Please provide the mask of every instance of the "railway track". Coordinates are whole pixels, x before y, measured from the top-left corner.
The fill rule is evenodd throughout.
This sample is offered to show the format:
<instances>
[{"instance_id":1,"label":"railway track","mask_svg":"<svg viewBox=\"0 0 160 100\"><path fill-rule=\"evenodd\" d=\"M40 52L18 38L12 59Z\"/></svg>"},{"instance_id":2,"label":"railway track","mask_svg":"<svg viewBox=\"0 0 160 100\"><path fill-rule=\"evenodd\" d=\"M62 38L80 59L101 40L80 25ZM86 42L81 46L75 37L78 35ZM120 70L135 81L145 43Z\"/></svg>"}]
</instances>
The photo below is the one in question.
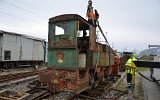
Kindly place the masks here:
<instances>
[{"instance_id":1,"label":"railway track","mask_svg":"<svg viewBox=\"0 0 160 100\"><path fill-rule=\"evenodd\" d=\"M89 90L87 90L79 94L74 97L74 100L87 100L85 99L90 100L118 100L124 95L128 93L127 91L122 91L112 88L112 84L114 83L110 82L100 82L98 86L96 88Z\"/></svg>"},{"instance_id":2,"label":"railway track","mask_svg":"<svg viewBox=\"0 0 160 100\"><path fill-rule=\"evenodd\" d=\"M30 94L29 95L26 100L40 100L44 99L50 100L54 99L55 100L125 100L120 98L127 94L127 91L122 91L115 89L112 88L113 82L111 81L107 81L105 82L99 82L99 84L95 87L97 88L89 89L88 89L78 94L76 94L73 92L69 91L65 91L58 93L50 93L48 89L49 88L33 88L28 91L24 92L28 94ZM9 81L13 80L17 80L22 78L26 78L27 77L36 75L40 72L46 70L40 70L42 71L27 72L21 73L11 74L0 76L0 83ZM41 85L44 86L46 85Z\"/></svg>"},{"instance_id":3,"label":"railway track","mask_svg":"<svg viewBox=\"0 0 160 100\"><path fill-rule=\"evenodd\" d=\"M69 91L65 91L58 93L52 94L54 93L49 93L49 91L42 89L33 89L27 92L28 93L32 95L34 97L27 99L34 100L40 100L45 99L50 100L54 99L55 100L125 100L122 97L127 94L129 93L126 91L122 91L112 88L112 82L100 82L98 86L96 88L92 89L88 89L78 94L76 94L73 92ZM37 94L35 95L32 94ZM40 93L41 92L43 93Z\"/></svg>"},{"instance_id":4,"label":"railway track","mask_svg":"<svg viewBox=\"0 0 160 100\"><path fill-rule=\"evenodd\" d=\"M112 88L112 82L100 82L98 86L95 87L97 88L89 89L88 89L78 94L74 93L76 92L70 91L65 91L56 93L52 93L46 88L33 88L29 90L24 93L20 93L23 94L27 94L27 96L25 96L25 100L126 100L122 97L129 93L126 91L122 91L115 89ZM13 97L13 98L17 98L20 96L16 97L18 96L16 95L18 92L16 94L13 92L6 92L9 93L14 94ZM10 98L10 95L8 94L3 93L5 98ZM24 98L22 99L17 99L19 100L23 100Z\"/></svg>"},{"instance_id":5,"label":"railway track","mask_svg":"<svg viewBox=\"0 0 160 100\"><path fill-rule=\"evenodd\" d=\"M23 78L30 77L31 76L38 75L39 72L44 71L46 70L42 70L40 71L35 71L29 72L25 72L13 74L9 74L0 76L0 83L11 81L16 80Z\"/></svg>"},{"instance_id":6,"label":"railway track","mask_svg":"<svg viewBox=\"0 0 160 100\"><path fill-rule=\"evenodd\" d=\"M32 89L26 92L27 93L31 94L30 95L27 99L28 100L42 100L42 99L50 97L50 94L48 90L44 89L40 89L36 88L37 89Z\"/></svg>"}]
</instances>

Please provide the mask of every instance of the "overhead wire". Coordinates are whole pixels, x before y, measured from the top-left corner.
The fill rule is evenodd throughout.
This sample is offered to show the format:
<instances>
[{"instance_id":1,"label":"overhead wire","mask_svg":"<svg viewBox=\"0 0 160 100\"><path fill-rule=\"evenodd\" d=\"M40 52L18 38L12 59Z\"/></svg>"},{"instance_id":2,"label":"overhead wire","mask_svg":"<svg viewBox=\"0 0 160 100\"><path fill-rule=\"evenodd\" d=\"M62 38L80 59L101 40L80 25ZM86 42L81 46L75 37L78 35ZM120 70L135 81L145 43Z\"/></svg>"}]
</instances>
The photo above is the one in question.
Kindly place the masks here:
<instances>
[{"instance_id":1,"label":"overhead wire","mask_svg":"<svg viewBox=\"0 0 160 100\"><path fill-rule=\"evenodd\" d=\"M48 20L47 16L43 17L45 16L39 14L35 12L30 10L30 9L23 8L19 6L15 5L3 0L1 0L5 5L5 12L1 8L0 12L0 16L1 28L7 31L7 30L11 31L22 32L27 34L30 33L47 33L48 28L47 27L47 20ZM30 31L30 32L27 31L31 30ZM45 23L46 21L46 25Z\"/></svg>"},{"instance_id":2,"label":"overhead wire","mask_svg":"<svg viewBox=\"0 0 160 100\"><path fill-rule=\"evenodd\" d=\"M23 23L21 22L26 22L32 24L43 25L47 25L44 23L42 24L42 23L29 19L22 17L21 17L11 14L4 12L0 12L1 18L3 15L3 19L8 19L6 18L11 19L12 19L12 21L18 22ZM15 21L18 20L20 21Z\"/></svg>"},{"instance_id":3,"label":"overhead wire","mask_svg":"<svg viewBox=\"0 0 160 100\"><path fill-rule=\"evenodd\" d=\"M19 6L15 5L4 0L1 0L2 2L10 6L18 9L19 10L21 10L29 13L43 18L47 18L47 16L40 14L36 13L38 12L31 11L33 10L26 8L28 9L24 8L23 8Z\"/></svg>"},{"instance_id":4,"label":"overhead wire","mask_svg":"<svg viewBox=\"0 0 160 100\"><path fill-rule=\"evenodd\" d=\"M2 22L1 20L1 25L6 25L8 23L9 26L14 25L13 27L17 26L15 27L18 29L25 29L23 28L28 29L30 29L28 30L32 29L32 27L36 29L38 29L42 31L46 31L48 30L44 30L47 28L47 23L46 25L44 25L46 24L42 25L39 23L37 23L30 21L22 19L17 18L19 17L13 16L8 16L1 14L0 14L3 18ZM18 19L20 21L15 21ZM46 26L45 28L44 26L45 26Z\"/></svg>"}]
</instances>

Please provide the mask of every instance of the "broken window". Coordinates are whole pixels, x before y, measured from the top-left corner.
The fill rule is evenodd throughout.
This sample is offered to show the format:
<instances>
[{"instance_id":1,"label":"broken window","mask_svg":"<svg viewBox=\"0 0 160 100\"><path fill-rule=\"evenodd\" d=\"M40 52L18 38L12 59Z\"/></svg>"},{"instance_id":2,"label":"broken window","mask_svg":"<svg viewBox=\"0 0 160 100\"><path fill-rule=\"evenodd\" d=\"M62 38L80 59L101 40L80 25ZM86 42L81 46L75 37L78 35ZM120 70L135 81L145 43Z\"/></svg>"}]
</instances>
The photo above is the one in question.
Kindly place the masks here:
<instances>
[{"instance_id":1,"label":"broken window","mask_svg":"<svg viewBox=\"0 0 160 100\"><path fill-rule=\"evenodd\" d=\"M57 23L55 27L55 35L62 35L69 34L68 30L69 24L66 22L59 22L61 23Z\"/></svg>"}]
</instances>

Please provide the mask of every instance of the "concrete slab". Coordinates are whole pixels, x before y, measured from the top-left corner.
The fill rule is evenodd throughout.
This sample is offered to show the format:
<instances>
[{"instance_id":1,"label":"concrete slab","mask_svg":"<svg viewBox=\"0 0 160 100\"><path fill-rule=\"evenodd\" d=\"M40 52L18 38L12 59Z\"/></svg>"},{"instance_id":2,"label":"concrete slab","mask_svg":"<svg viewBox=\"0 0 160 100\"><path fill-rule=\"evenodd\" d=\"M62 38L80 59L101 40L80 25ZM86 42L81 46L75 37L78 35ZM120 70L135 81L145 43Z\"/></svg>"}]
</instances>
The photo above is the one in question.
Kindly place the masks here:
<instances>
[{"instance_id":1,"label":"concrete slab","mask_svg":"<svg viewBox=\"0 0 160 100\"><path fill-rule=\"evenodd\" d=\"M148 80L147 80L144 78L142 78L142 82L144 93L144 99L147 100L160 100L160 84L157 82L152 82ZM142 73L149 78L150 76L150 72L144 72L146 73Z\"/></svg>"}]
</instances>

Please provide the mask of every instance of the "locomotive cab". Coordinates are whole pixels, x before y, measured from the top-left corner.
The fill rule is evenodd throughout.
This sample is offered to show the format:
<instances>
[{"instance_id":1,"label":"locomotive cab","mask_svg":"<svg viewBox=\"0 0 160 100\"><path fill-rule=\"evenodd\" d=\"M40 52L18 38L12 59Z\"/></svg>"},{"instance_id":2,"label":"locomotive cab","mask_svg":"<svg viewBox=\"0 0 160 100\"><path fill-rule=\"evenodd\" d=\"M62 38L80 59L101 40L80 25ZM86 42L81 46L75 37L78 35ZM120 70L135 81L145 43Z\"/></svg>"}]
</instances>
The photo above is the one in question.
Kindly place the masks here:
<instances>
[{"instance_id":1,"label":"locomotive cab","mask_svg":"<svg viewBox=\"0 0 160 100\"><path fill-rule=\"evenodd\" d=\"M90 59L89 52L94 51L95 48L96 50L96 30L94 26L93 26L80 16L76 14L66 14L58 16L49 19L49 23L48 44L48 71L44 73L40 73L40 81L46 83L50 84L49 87L50 90L55 91L72 90L77 93L81 92L89 87L89 69L90 69L87 62L92 59ZM56 85L56 89L54 90L53 90L52 85Z\"/></svg>"},{"instance_id":2,"label":"locomotive cab","mask_svg":"<svg viewBox=\"0 0 160 100\"><path fill-rule=\"evenodd\" d=\"M87 68L87 64L86 62L89 52L95 50L96 48L96 31L95 27L90 24L84 19L78 15L70 14L69 15L65 15L57 16L53 18L50 19L49 24L48 46L49 51L48 62L48 68L59 69L76 70L74 69L81 68L79 69Z\"/></svg>"}]
</instances>

